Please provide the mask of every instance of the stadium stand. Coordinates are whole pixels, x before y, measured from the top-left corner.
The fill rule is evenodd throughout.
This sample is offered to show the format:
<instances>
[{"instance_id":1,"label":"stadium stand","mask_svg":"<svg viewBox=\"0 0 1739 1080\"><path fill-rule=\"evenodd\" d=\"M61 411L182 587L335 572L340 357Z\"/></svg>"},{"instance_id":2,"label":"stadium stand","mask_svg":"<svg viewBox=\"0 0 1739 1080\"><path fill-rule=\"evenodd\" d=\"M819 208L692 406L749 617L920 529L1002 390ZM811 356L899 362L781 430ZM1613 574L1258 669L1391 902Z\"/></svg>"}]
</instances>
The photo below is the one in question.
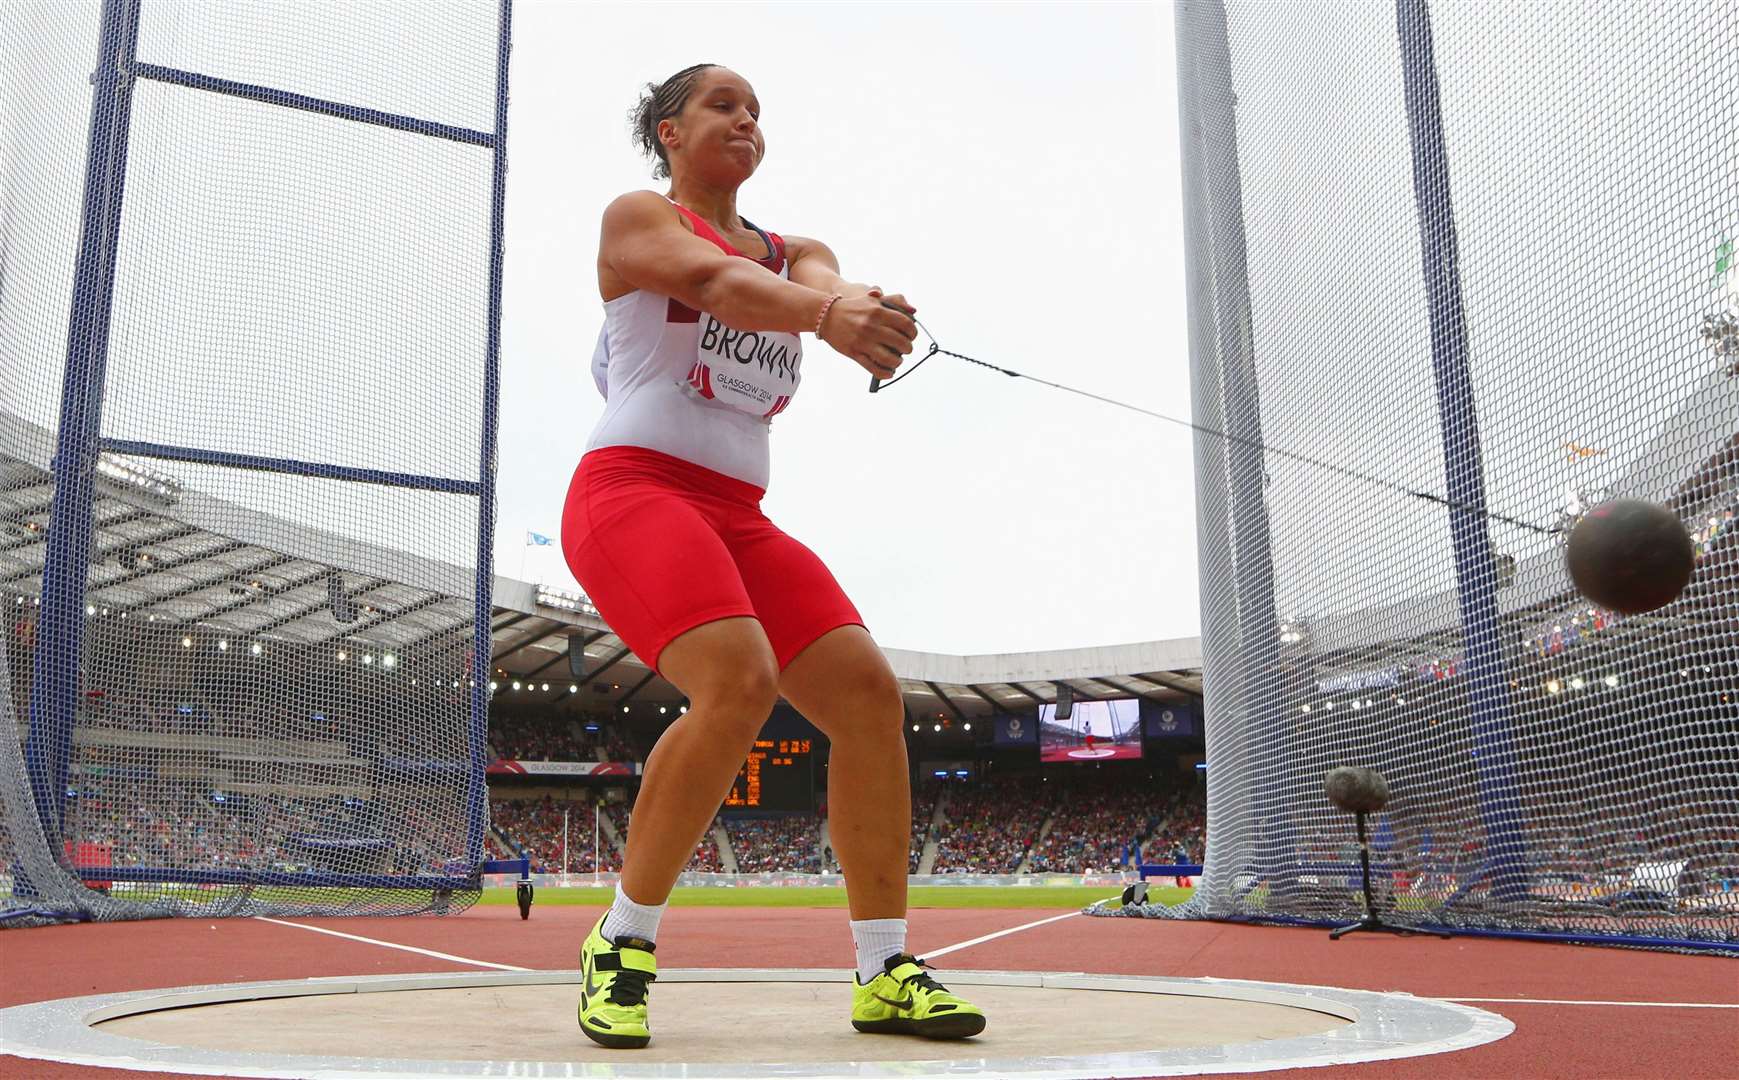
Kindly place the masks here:
<instances>
[{"instance_id":1,"label":"stadium stand","mask_svg":"<svg viewBox=\"0 0 1739 1080\"><path fill-rule=\"evenodd\" d=\"M283 793L214 790L206 780L156 785L149 800L117 794L100 782L84 782L67 801L68 817L87 849L102 851L106 866L161 866L170 861L187 868L219 868L261 865L284 872L322 868L321 848L340 841L353 859L372 849L379 851L377 870L405 873L441 870L460 842L453 829L440 826L433 815L413 804L391 815L383 813L380 802L337 793L316 799L287 786Z\"/></svg>"},{"instance_id":2,"label":"stadium stand","mask_svg":"<svg viewBox=\"0 0 1739 1080\"><path fill-rule=\"evenodd\" d=\"M1020 777L986 782L974 787L950 788L934 872L1009 874L1018 870L1039 833L1053 802L1055 787L1041 777Z\"/></svg>"},{"instance_id":3,"label":"stadium stand","mask_svg":"<svg viewBox=\"0 0 1739 1080\"><path fill-rule=\"evenodd\" d=\"M723 871L723 863L711 831L719 826L719 819L715 817L700 841L693 856L684 870L692 872L706 872L717 873ZM632 804L611 804L604 809L609 816L624 844L628 838Z\"/></svg>"},{"instance_id":4,"label":"stadium stand","mask_svg":"<svg viewBox=\"0 0 1739 1080\"><path fill-rule=\"evenodd\" d=\"M603 858L600 863L593 847L593 804L589 799L559 800L547 795L539 799L517 799L497 798L491 800L492 823L519 849L515 852L531 859L534 872L590 874L596 870L615 872L620 870L620 857L606 837L600 837ZM567 858L563 860L563 811L568 813Z\"/></svg>"},{"instance_id":5,"label":"stadium stand","mask_svg":"<svg viewBox=\"0 0 1739 1080\"><path fill-rule=\"evenodd\" d=\"M1081 873L1104 872L1142 861L1151 863L1198 862L1202 854L1205 813L1199 796L1185 793L1166 794L1150 783L1113 780L1097 784L1075 784L1063 788L1049 831L1033 848L1029 869L1036 873Z\"/></svg>"},{"instance_id":6,"label":"stadium stand","mask_svg":"<svg viewBox=\"0 0 1739 1080\"><path fill-rule=\"evenodd\" d=\"M608 725L595 732L586 732L585 727L599 724L599 720L589 717L574 721L563 717L497 717L492 718L489 740L491 750L496 757L516 760L535 761L629 761L636 759L627 743Z\"/></svg>"},{"instance_id":7,"label":"stadium stand","mask_svg":"<svg viewBox=\"0 0 1739 1080\"><path fill-rule=\"evenodd\" d=\"M932 780L916 785L912 792L912 815L908 873L917 873L925 844L931 837L933 815L941 786Z\"/></svg>"},{"instance_id":8,"label":"stadium stand","mask_svg":"<svg viewBox=\"0 0 1739 1080\"><path fill-rule=\"evenodd\" d=\"M378 846L380 870L400 873L441 869L462 841L412 804L404 814L385 814L380 790L368 797L369 764L396 748L351 746L331 719L318 713L260 707L246 699L209 686L201 693L91 691L81 705L79 741L83 773L68 804L69 818L81 839L117 867L165 864L219 868L266 866L287 871L321 868L320 841L344 841L351 856ZM1112 870L1131 859L1160 862L1201 860L1203 825L1200 800L1161 794L1147 781L1118 780L1097 772L1091 777L1021 777L971 785L926 780L913 787L908 872L916 872L927 839L937 840L936 873L1076 873ZM562 872L562 810L571 814L565 870L578 874L619 871L621 854L606 838L601 854L593 851L590 798L515 798L511 787L497 785L491 794L492 848L499 854L529 857L538 872ZM599 732L585 732L586 718L499 717L489 736L495 754L534 760L631 760L626 744L602 717ZM820 846L821 815L804 814L773 818L721 818L741 873L824 871ZM724 864L709 829L686 869L718 873ZM149 800L113 781L126 768L149 768L156 776ZM1458 843L1445 831L1434 842L1445 875L1454 876ZM605 807L625 842L632 803ZM253 763L276 758L272 783L248 782ZM932 828L935 806L945 788L948 798L942 827ZM1342 847L1345 838L1323 838L1324 847ZM217 773L212 754L223 756L225 773ZM316 785L330 785L328 795L314 795Z\"/></svg>"},{"instance_id":9,"label":"stadium stand","mask_svg":"<svg viewBox=\"0 0 1739 1080\"><path fill-rule=\"evenodd\" d=\"M811 813L770 818L745 818L727 817L722 820L735 855L739 872L747 873L777 871L816 873L822 870L819 842L820 817Z\"/></svg>"},{"instance_id":10,"label":"stadium stand","mask_svg":"<svg viewBox=\"0 0 1739 1080\"><path fill-rule=\"evenodd\" d=\"M1071 874L1113 871L1130 859L1154 863L1199 862L1203 856L1204 812L1200 792L1168 793L1153 790L1151 778L1061 780L1027 777L972 786L948 784L949 801L941 831L935 873L1014 873L1030 857L1029 872ZM564 805L570 808L569 871L591 873L590 802L545 798L537 800L493 799L494 824L544 872L560 871L561 814ZM777 817L718 817L712 825L725 828L740 873L815 873L824 870L819 844L820 815L800 814ZM942 785L931 782L914 788L909 872L915 872ZM709 828L686 870L718 873L723 865ZM632 804L609 804L604 810L625 842ZM620 855L605 840L603 872L619 870ZM1052 827L1042 840L1037 840L1047 819Z\"/></svg>"}]
</instances>

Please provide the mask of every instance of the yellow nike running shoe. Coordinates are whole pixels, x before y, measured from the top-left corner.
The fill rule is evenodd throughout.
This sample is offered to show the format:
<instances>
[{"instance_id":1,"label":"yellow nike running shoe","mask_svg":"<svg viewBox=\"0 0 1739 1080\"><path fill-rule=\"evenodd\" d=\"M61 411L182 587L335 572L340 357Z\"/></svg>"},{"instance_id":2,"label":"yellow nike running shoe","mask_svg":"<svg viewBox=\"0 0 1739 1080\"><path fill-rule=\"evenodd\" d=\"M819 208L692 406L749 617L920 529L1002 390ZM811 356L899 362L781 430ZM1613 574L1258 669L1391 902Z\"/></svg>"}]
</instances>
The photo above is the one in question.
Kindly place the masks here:
<instances>
[{"instance_id":1,"label":"yellow nike running shoe","mask_svg":"<svg viewBox=\"0 0 1739 1080\"><path fill-rule=\"evenodd\" d=\"M860 1032L907 1034L939 1039L964 1038L979 1034L987 1023L982 1010L949 991L924 971L924 962L907 953L888 958L884 970L865 985L855 974L852 1025Z\"/></svg>"},{"instance_id":2,"label":"yellow nike running shoe","mask_svg":"<svg viewBox=\"0 0 1739 1080\"><path fill-rule=\"evenodd\" d=\"M648 984L657 978L653 941L631 937L619 937L612 942L602 935L602 917L587 937L582 947L582 980L578 1016L581 1029L594 1042L611 1049L644 1048L651 1039L648 1021Z\"/></svg>"}]
</instances>

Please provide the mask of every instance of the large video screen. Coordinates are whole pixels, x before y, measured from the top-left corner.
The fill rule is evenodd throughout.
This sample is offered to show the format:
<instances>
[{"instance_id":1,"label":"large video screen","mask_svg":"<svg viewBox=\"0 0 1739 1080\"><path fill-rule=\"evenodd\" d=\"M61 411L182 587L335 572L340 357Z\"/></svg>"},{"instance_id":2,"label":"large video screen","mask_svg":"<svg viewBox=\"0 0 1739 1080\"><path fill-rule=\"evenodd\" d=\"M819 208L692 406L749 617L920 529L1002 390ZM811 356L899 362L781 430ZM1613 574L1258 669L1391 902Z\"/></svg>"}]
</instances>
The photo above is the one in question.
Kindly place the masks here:
<instances>
[{"instance_id":1,"label":"large video screen","mask_svg":"<svg viewBox=\"0 0 1739 1080\"><path fill-rule=\"evenodd\" d=\"M1115 699L1102 701L1075 701L1069 720L1057 720L1055 705L1041 705L1039 715L1040 762L1088 762L1124 759L1138 759L1142 757L1139 699Z\"/></svg>"}]
</instances>

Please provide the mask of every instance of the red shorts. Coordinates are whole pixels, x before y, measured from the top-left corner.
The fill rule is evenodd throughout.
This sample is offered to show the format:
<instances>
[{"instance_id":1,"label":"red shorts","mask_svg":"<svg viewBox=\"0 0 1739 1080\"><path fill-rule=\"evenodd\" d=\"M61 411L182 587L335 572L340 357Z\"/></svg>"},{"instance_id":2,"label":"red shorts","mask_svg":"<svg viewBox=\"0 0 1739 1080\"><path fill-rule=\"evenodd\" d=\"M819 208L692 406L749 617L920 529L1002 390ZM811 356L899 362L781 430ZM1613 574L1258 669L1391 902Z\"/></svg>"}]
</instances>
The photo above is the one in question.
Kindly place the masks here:
<instances>
[{"instance_id":1,"label":"red shorts","mask_svg":"<svg viewBox=\"0 0 1739 1080\"><path fill-rule=\"evenodd\" d=\"M667 454L642 448L619 446L592 450L582 458L571 483L563 513L562 546L569 568L608 625L640 659L656 670L660 653L674 638L700 625L725 617L757 617L771 644L781 671L807 646L835 627L863 624L859 613L816 554L775 527L760 511L761 488Z\"/></svg>"}]
</instances>

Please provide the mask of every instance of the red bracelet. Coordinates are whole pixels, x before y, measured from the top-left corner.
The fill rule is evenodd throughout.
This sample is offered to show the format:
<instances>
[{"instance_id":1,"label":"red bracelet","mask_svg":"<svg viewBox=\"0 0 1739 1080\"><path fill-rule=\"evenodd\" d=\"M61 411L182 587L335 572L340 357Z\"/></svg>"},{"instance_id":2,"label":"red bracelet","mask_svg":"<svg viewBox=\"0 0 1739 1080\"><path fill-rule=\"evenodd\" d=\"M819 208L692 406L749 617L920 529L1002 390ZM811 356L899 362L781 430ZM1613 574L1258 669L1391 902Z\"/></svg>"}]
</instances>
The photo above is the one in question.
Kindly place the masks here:
<instances>
[{"instance_id":1,"label":"red bracelet","mask_svg":"<svg viewBox=\"0 0 1739 1080\"><path fill-rule=\"evenodd\" d=\"M836 301L842 298L842 294L832 294L824 303L821 308L813 332L819 337L821 328L828 313L831 308Z\"/></svg>"}]
</instances>

